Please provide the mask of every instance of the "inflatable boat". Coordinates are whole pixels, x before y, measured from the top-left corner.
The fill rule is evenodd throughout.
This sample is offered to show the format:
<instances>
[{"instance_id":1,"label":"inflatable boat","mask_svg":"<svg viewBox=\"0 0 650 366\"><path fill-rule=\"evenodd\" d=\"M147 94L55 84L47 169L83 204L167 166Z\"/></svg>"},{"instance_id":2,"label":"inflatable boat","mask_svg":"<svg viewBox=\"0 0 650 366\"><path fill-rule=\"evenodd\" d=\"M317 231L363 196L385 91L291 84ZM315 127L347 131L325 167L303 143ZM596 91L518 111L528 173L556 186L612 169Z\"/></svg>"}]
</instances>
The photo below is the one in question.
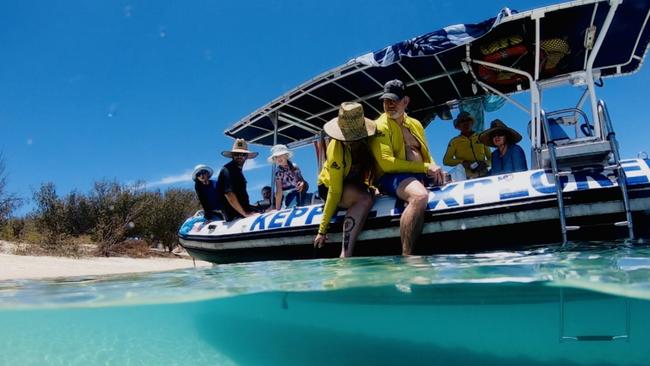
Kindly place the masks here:
<instances>
[{"instance_id":1,"label":"inflatable boat","mask_svg":"<svg viewBox=\"0 0 650 366\"><path fill-rule=\"evenodd\" d=\"M415 254L474 251L552 243L569 243L573 240L624 238L634 240L650 236L650 162L645 155L632 159L620 159L615 131L605 103L597 98L596 91L603 79L631 74L640 69L650 41L650 0L620 1L583 0L560 4L518 13L503 8L496 17L480 23L449 26L353 59L304 83L243 118L225 131L228 136L264 146L282 143L294 148L313 144L317 149L317 160L322 161L323 125L337 114L339 104L347 100L362 103L367 116L374 119L383 111L379 97L386 81L397 78L405 82L410 101L408 114L426 124L468 101L497 97L512 103L526 114L531 144L529 171L450 182L440 187L429 187L429 198L422 235L415 249ZM310 205L260 214L230 222L206 220L200 212L185 221L178 234L183 247L195 258L220 263L266 260L335 257L340 251L342 211L333 218L327 246L316 250L312 243L322 216L322 203L316 197ZM399 222L404 203L387 196L378 196L355 247L355 256L400 254ZM548 111L542 108L542 94L552 88L578 88L580 96L576 102L564 109ZM529 93L529 105L516 101L513 94Z\"/></svg>"}]
</instances>

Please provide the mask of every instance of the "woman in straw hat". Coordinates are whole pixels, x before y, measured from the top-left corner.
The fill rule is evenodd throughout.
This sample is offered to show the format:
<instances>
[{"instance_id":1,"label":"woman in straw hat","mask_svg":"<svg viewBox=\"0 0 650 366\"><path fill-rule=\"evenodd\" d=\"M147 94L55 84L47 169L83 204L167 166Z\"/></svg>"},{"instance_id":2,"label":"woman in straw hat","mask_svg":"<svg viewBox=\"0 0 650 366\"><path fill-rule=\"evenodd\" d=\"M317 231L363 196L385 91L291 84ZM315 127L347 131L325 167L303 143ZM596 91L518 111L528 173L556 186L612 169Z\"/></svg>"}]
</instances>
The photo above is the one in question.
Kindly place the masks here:
<instances>
[{"instance_id":1,"label":"woman in straw hat","mask_svg":"<svg viewBox=\"0 0 650 366\"><path fill-rule=\"evenodd\" d=\"M506 125L499 118L491 122L490 128L486 130L479 135L479 140L484 144L496 148L492 153L491 164L491 170L490 175L497 175L518 172L527 170L527 165L524 151L517 143L523 138L518 132Z\"/></svg>"},{"instance_id":2,"label":"woman in straw hat","mask_svg":"<svg viewBox=\"0 0 650 366\"><path fill-rule=\"evenodd\" d=\"M272 164L276 164L274 175L276 188L275 199L275 209L279 210L283 202L284 193L286 196L284 203L285 207L289 207L293 205L294 201L296 206L303 206L308 188L308 185L304 179L298 166L290 160L293 155L292 151L288 149L286 145L278 144L271 147L271 156L266 160Z\"/></svg>"},{"instance_id":3,"label":"woman in straw hat","mask_svg":"<svg viewBox=\"0 0 650 366\"><path fill-rule=\"evenodd\" d=\"M369 211L373 204L373 196L374 190L370 188L374 163L373 156L367 145L367 138L375 134L376 128L375 122L364 117L362 104L351 102L341 104L338 116L325 124L324 131L332 140L328 143L325 162L318 178L318 189L320 197L325 199L322 218L318 233L314 240L314 247L323 247L327 239L327 231L332 217L338 207L347 209L343 225L343 243L340 257L348 257L352 255L355 241L363 226Z\"/></svg>"}]
</instances>

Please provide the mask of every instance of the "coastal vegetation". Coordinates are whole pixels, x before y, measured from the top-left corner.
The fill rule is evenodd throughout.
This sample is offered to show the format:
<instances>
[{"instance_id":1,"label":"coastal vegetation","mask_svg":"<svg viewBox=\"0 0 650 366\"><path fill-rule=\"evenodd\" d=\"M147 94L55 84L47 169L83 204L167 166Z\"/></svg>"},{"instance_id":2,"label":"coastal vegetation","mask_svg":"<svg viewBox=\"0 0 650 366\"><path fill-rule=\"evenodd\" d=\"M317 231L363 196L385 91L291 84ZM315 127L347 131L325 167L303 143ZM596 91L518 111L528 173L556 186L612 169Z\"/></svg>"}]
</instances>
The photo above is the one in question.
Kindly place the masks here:
<instances>
[{"instance_id":1,"label":"coastal vegetation","mask_svg":"<svg viewBox=\"0 0 650 366\"><path fill-rule=\"evenodd\" d=\"M113 256L114 255L149 256L151 247L161 247L170 252L178 245L177 230L185 219L201 207L192 189L172 188L164 191L148 189L144 183L122 184L116 181L103 180L95 181L88 193L73 191L62 196L57 193L55 184L51 182L43 183L33 194L32 200L35 209L20 218L11 215L26 200L6 191L6 178L4 160L0 154L0 239L21 243L17 250L18 254L62 255L75 257L86 255Z\"/></svg>"}]
</instances>

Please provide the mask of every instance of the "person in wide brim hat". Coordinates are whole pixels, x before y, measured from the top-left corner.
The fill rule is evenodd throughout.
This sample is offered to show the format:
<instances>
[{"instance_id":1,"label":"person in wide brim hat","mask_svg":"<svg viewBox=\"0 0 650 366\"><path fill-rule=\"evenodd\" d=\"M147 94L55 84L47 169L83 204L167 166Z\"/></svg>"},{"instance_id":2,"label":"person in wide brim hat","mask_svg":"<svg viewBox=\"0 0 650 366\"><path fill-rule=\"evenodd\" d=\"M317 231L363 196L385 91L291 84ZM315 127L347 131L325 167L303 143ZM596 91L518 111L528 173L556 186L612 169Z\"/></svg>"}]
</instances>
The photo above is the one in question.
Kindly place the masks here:
<instances>
[{"instance_id":1,"label":"person in wide brim hat","mask_svg":"<svg viewBox=\"0 0 650 366\"><path fill-rule=\"evenodd\" d=\"M343 244L341 248L341 257L348 257L353 254L355 242L363 227L369 211L373 204L373 197L370 186L372 179L375 161L367 142L368 137L375 135L377 129L374 121L364 117L363 106L355 102L346 102L341 104L338 116L325 124L324 131L331 137L326 150L326 158L318 177L318 194L324 201L323 212L317 235L314 239L314 247L322 249L328 238L327 234L331 219L337 213L339 205L347 209L343 226L347 232L343 237Z\"/></svg>"},{"instance_id":2,"label":"person in wide brim hat","mask_svg":"<svg viewBox=\"0 0 650 366\"><path fill-rule=\"evenodd\" d=\"M518 132L510 128L500 120L497 119L491 122L490 128L479 135L479 139L482 143L497 148L492 152L490 176L500 175L519 172L528 170L524 151L517 143L523 138Z\"/></svg>"},{"instance_id":3,"label":"person in wide brim hat","mask_svg":"<svg viewBox=\"0 0 650 366\"><path fill-rule=\"evenodd\" d=\"M363 108L361 104L354 102L343 102L340 107L338 116L327 122L324 126L325 133L332 138L343 142L357 141L374 135L376 131L376 123L364 116Z\"/></svg>"},{"instance_id":4,"label":"person in wide brim hat","mask_svg":"<svg viewBox=\"0 0 650 366\"><path fill-rule=\"evenodd\" d=\"M501 132L506 136L506 140L508 144L515 144L522 140L522 136L518 132L513 129L509 127L503 122L499 119L495 119L490 123L490 128L482 132L479 136L479 140L482 144L487 145L491 147L497 147L494 143L492 138L496 133Z\"/></svg>"},{"instance_id":5,"label":"person in wide brim hat","mask_svg":"<svg viewBox=\"0 0 650 366\"><path fill-rule=\"evenodd\" d=\"M231 150L227 151L222 151L222 155L225 157L232 158L234 154L247 154L247 158L250 159L257 157L259 153L248 150L248 146L247 142L243 139L236 139Z\"/></svg>"}]
</instances>

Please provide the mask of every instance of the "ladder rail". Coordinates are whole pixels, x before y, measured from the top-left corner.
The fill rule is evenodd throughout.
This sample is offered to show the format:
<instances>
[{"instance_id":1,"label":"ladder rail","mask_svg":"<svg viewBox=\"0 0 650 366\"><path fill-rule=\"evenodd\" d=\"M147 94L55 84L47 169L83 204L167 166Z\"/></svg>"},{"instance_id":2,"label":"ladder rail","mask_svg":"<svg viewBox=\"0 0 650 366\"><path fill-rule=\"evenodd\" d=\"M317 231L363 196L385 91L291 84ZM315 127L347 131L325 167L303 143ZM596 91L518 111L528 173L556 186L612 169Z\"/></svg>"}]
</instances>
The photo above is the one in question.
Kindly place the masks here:
<instances>
[{"instance_id":1,"label":"ladder rail","mask_svg":"<svg viewBox=\"0 0 650 366\"><path fill-rule=\"evenodd\" d=\"M633 224L632 213L629 197L626 175L620 161L620 155L618 147L618 144L609 114L605 103L603 100L599 100L598 105L598 112L599 116L603 121L607 132L606 137L610 144L615 165L615 168L618 184L622 192L623 201L626 217L629 237L630 241L635 239Z\"/></svg>"},{"instance_id":2,"label":"ladder rail","mask_svg":"<svg viewBox=\"0 0 650 366\"><path fill-rule=\"evenodd\" d=\"M585 341L589 342L600 341L616 341L623 340L629 343L631 335L631 307L630 300L626 298L625 301L625 327L624 334L606 334L584 335L565 335L565 323L566 319L565 308L566 296L565 298L564 288L560 288L559 301L559 322L558 326L559 336L559 342L562 343L568 341Z\"/></svg>"},{"instance_id":3,"label":"ladder rail","mask_svg":"<svg viewBox=\"0 0 650 366\"><path fill-rule=\"evenodd\" d=\"M556 159L556 154L555 150L556 146L555 142L550 137L550 126L545 112L542 108L540 111L541 119L544 125L543 131L550 157L550 161L555 183L556 196L558 203L559 217L561 226L562 244L563 248L567 243L567 230L565 209L562 191L563 191L563 184L559 172Z\"/></svg>"}]
</instances>

